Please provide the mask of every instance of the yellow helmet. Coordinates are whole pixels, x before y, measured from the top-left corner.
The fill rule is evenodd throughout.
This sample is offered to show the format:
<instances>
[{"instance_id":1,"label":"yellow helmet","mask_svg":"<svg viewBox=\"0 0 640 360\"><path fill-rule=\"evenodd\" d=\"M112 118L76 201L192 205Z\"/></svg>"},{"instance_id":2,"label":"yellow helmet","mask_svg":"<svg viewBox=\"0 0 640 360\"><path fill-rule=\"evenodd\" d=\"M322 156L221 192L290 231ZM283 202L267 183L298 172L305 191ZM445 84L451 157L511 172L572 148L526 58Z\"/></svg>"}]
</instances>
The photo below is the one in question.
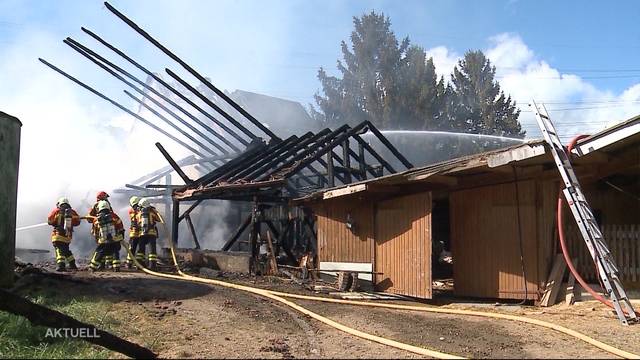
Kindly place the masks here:
<instances>
[{"instance_id":1,"label":"yellow helmet","mask_svg":"<svg viewBox=\"0 0 640 360\"><path fill-rule=\"evenodd\" d=\"M143 198L139 200L138 205L143 208L146 208L150 206L151 205L149 199L147 198Z\"/></svg>"},{"instance_id":2,"label":"yellow helmet","mask_svg":"<svg viewBox=\"0 0 640 360\"><path fill-rule=\"evenodd\" d=\"M99 200L97 204L97 208L98 212L99 212L105 209L111 210L111 208L108 202L103 200Z\"/></svg>"},{"instance_id":3,"label":"yellow helmet","mask_svg":"<svg viewBox=\"0 0 640 360\"><path fill-rule=\"evenodd\" d=\"M140 200L140 198L136 196L131 196L129 202L131 207L132 207L138 204Z\"/></svg>"},{"instance_id":4,"label":"yellow helmet","mask_svg":"<svg viewBox=\"0 0 640 360\"><path fill-rule=\"evenodd\" d=\"M70 205L69 202L69 200L65 197L60 197L57 201L56 205L59 207L60 205L65 204Z\"/></svg>"}]
</instances>

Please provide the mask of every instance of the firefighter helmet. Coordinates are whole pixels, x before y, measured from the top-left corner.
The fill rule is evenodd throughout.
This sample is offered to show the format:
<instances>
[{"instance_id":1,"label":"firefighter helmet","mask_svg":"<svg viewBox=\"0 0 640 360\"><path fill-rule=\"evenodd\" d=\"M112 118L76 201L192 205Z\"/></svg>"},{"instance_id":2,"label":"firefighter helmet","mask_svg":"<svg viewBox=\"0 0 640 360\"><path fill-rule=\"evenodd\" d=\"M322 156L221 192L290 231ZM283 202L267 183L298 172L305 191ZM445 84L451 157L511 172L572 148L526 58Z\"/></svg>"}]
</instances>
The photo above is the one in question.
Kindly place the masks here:
<instances>
[{"instance_id":1,"label":"firefighter helmet","mask_svg":"<svg viewBox=\"0 0 640 360\"><path fill-rule=\"evenodd\" d=\"M69 200L65 197L60 197L57 201L56 206L59 207L61 206L59 205L65 204L70 205L69 202Z\"/></svg>"},{"instance_id":2,"label":"firefighter helmet","mask_svg":"<svg viewBox=\"0 0 640 360\"><path fill-rule=\"evenodd\" d=\"M132 207L138 204L140 200L140 198L136 196L131 196L129 202L131 207Z\"/></svg>"},{"instance_id":3,"label":"firefighter helmet","mask_svg":"<svg viewBox=\"0 0 640 360\"><path fill-rule=\"evenodd\" d=\"M138 205L143 208L147 208L151 205L149 200L147 198L143 198L139 200Z\"/></svg>"},{"instance_id":4,"label":"firefighter helmet","mask_svg":"<svg viewBox=\"0 0 640 360\"><path fill-rule=\"evenodd\" d=\"M101 191L96 195L97 200L106 200L109 196L105 191Z\"/></svg>"},{"instance_id":5,"label":"firefighter helmet","mask_svg":"<svg viewBox=\"0 0 640 360\"><path fill-rule=\"evenodd\" d=\"M104 200L99 200L97 204L97 208L98 212L102 212L101 211L106 209L108 210L111 210L111 208L108 202Z\"/></svg>"}]
</instances>

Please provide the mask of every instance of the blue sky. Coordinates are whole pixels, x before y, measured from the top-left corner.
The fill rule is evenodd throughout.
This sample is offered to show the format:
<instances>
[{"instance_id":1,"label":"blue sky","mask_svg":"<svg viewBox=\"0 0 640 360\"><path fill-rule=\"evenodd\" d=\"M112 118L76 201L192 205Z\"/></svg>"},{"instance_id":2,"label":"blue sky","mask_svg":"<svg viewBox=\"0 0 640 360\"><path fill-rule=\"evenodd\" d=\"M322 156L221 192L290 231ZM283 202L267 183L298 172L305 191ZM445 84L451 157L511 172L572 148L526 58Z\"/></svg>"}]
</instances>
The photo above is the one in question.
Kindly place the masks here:
<instances>
[{"instance_id":1,"label":"blue sky","mask_svg":"<svg viewBox=\"0 0 640 360\"><path fill-rule=\"evenodd\" d=\"M352 27L352 17L374 10L388 14L397 37L409 36L413 44L421 45L433 56L439 73L447 77L458 58L468 49L483 49L497 67L501 86L523 106L521 121L531 138L536 136L537 127L525 104L532 96L547 103L564 139L577 133L592 132L640 113L640 66L636 63L640 50L640 30L636 24L640 3L633 1L599 2L562 1L340 1L336 0L280 1L219 0L213 1L136 1L112 0L113 4L224 90L242 89L286 98L308 104L319 87L316 75L320 65L335 73L336 60L340 57L340 41L348 40ZM26 196L27 188L34 199L45 189L35 190L38 174L57 169L46 160L48 147L54 148L62 140L72 144L80 163L90 163L95 155L88 151L98 144L115 154L121 175L95 180L91 174L78 173L64 185L73 189L72 182L93 181L96 187L116 184L144 170L130 159L128 150L132 145L149 149L147 169L165 164L153 146L154 139L142 137L123 146L121 136L130 130L133 121L125 114L52 72L37 61L38 56L46 59L129 106L133 105L122 92L124 86L61 43L67 35L117 60L80 30L81 25L87 27L113 43L152 70L161 71L167 66L183 74L178 66L106 10L100 0L0 0L0 109L18 117L24 122L21 176L21 192ZM180 151L168 145L170 152Z\"/></svg>"},{"instance_id":2,"label":"blue sky","mask_svg":"<svg viewBox=\"0 0 640 360\"><path fill-rule=\"evenodd\" d=\"M459 54L468 49L486 49L490 37L503 33L515 34L542 59L559 70L580 75L599 88L619 93L640 80L640 72L602 72L606 70L639 70L635 63L640 47L640 30L634 24L640 9L640 4L632 1L589 3L574 1L322 1L131 1L115 0L113 4L134 19L225 88L239 88L250 89L307 102L318 88L315 72L320 65L332 70L339 55L339 42L348 37L352 27L352 17L372 10L381 11L390 17L396 34L400 37L409 36L413 43L429 48L443 45ZM87 39L79 31L79 26L87 26L128 47L131 54L143 59L159 55L104 8L101 1L5 1L0 6L0 43L3 47L13 45L34 30L45 32L60 40L69 35L74 35L81 41ZM164 63L150 59L146 64L171 65L168 60ZM75 57L71 50L60 55ZM47 58L47 53L43 51L37 54ZM65 60L57 57L51 60L59 62Z\"/></svg>"}]
</instances>

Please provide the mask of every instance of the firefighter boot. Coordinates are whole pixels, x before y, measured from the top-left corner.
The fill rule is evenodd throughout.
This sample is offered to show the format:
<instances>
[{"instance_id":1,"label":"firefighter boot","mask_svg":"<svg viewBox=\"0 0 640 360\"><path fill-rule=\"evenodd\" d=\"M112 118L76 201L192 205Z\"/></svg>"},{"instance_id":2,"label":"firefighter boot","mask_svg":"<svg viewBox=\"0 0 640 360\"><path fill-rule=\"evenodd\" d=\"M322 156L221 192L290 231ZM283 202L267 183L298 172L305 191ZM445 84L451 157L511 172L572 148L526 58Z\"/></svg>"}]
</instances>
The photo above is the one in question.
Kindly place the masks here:
<instances>
[{"instance_id":1,"label":"firefighter boot","mask_svg":"<svg viewBox=\"0 0 640 360\"><path fill-rule=\"evenodd\" d=\"M63 262L59 263L57 263L56 270L58 272L64 272L65 270L65 263Z\"/></svg>"},{"instance_id":2,"label":"firefighter boot","mask_svg":"<svg viewBox=\"0 0 640 360\"><path fill-rule=\"evenodd\" d=\"M78 268L75 262L75 260L71 260L69 263L69 269L72 270L78 270Z\"/></svg>"}]
</instances>

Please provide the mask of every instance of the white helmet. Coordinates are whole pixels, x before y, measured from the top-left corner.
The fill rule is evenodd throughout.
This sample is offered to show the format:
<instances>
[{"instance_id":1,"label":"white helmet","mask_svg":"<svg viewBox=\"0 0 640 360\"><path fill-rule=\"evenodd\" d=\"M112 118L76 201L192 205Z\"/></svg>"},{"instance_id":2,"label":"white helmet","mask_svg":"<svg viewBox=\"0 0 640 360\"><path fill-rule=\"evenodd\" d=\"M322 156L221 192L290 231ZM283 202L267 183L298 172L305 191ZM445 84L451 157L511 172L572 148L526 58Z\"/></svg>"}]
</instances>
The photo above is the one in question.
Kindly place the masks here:
<instances>
[{"instance_id":1,"label":"white helmet","mask_svg":"<svg viewBox=\"0 0 640 360\"><path fill-rule=\"evenodd\" d=\"M140 198L136 196L132 196L129 201L131 207L132 207L138 204L140 200Z\"/></svg>"},{"instance_id":2,"label":"white helmet","mask_svg":"<svg viewBox=\"0 0 640 360\"><path fill-rule=\"evenodd\" d=\"M65 204L70 205L69 202L69 200L65 197L60 197L57 202L56 204L59 208L61 206L59 205Z\"/></svg>"},{"instance_id":3,"label":"white helmet","mask_svg":"<svg viewBox=\"0 0 640 360\"><path fill-rule=\"evenodd\" d=\"M98 212L99 212L106 209L111 210L111 208L108 202L103 200L97 202L97 208Z\"/></svg>"},{"instance_id":4,"label":"white helmet","mask_svg":"<svg viewBox=\"0 0 640 360\"><path fill-rule=\"evenodd\" d=\"M143 208L147 208L151 206L150 202L148 198L143 198L138 201L138 206L142 207Z\"/></svg>"}]
</instances>

